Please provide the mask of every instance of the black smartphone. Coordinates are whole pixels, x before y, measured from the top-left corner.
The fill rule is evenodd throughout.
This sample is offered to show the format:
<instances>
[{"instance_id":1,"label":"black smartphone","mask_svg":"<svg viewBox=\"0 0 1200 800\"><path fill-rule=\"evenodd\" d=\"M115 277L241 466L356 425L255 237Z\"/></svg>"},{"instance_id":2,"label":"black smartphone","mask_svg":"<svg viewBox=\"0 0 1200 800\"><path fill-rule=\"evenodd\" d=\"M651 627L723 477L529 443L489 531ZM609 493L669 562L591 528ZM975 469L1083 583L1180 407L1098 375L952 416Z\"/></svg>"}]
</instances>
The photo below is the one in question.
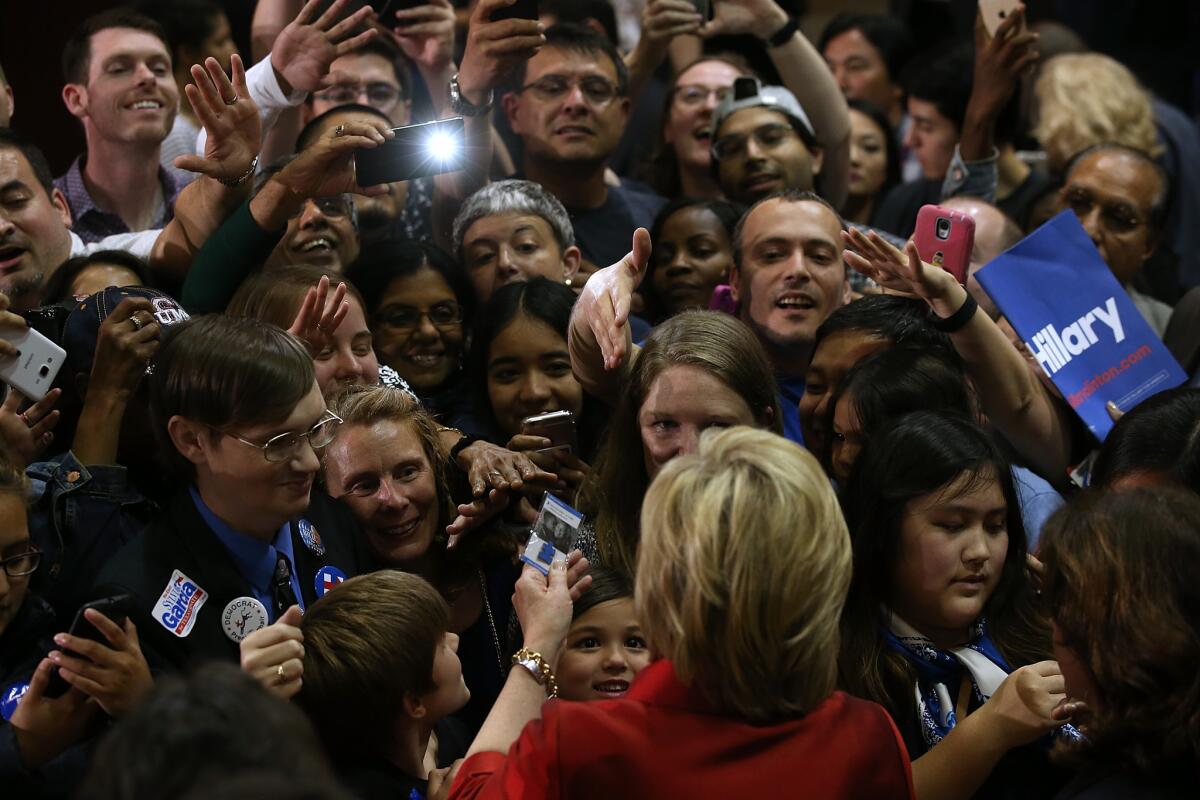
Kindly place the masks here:
<instances>
[{"instance_id":1,"label":"black smartphone","mask_svg":"<svg viewBox=\"0 0 1200 800\"><path fill-rule=\"evenodd\" d=\"M705 21L711 21L714 17L713 0L691 0L692 4L695 8L697 12L701 14Z\"/></svg>"},{"instance_id":2,"label":"black smartphone","mask_svg":"<svg viewBox=\"0 0 1200 800\"><path fill-rule=\"evenodd\" d=\"M372 149L355 151L356 180L361 187L407 180L418 177L462 170L464 143L464 120L460 117L392 129L396 137Z\"/></svg>"},{"instance_id":3,"label":"black smartphone","mask_svg":"<svg viewBox=\"0 0 1200 800\"><path fill-rule=\"evenodd\" d=\"M87 609L95 609L120 627L124 626L132 605L132 595L121 594L103 598L89 602L80 607L68 632L72 636L91 640L108 646L108 640L92 623L85 618L84 613ZM53 699L61 696L71 687L54 668L51 672L49 683L43 695ZM78 654L63 648L62 652L73 657L80 658Z\"/></svg>"},{"instance_id":4,"label":"black smartphone","mask_svg":"<svg viewBox=\"0 0 1200 800\"><path fill-rule=\"evenodd\" d=\"M489 16L492 22L507 19L520 19L537 20L539 16L539 9L538 0L517 0L512 5L498 9Z\"/></svg>"}]
</instances>

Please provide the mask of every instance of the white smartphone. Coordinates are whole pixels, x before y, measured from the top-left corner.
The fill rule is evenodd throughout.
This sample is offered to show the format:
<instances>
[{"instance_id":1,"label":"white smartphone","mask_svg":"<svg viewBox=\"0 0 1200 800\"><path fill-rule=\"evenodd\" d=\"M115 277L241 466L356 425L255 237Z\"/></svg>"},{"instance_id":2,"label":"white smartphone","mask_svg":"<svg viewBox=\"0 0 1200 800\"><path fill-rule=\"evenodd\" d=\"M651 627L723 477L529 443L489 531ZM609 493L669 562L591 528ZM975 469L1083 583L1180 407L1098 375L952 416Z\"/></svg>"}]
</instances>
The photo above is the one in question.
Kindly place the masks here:
<instances>
[{"instance_id":1,"label":"white smartphone","mask_svg":"<svg viewBox=\"0 0 1200 800\"><path fill-rule=\"evenodd\" d=\"M24 396L33 401L41 399L52 387L54 379L64 363L66 351L32 327L21 333L15 333L5 330L0 331L0 336L14 345L20 353L16 359L4 359L0 364L0 380L21 392Z\"/></svg>"},{"instance_id":2,"label":"white smartphone","mask_svg":"<svg viewBox=\"0 0 1200 800\"><path fill-rule=\"evenodd\" d=\"M979 7L985 28L990 37L994 37L998 28L1011 13L1021 4L1021 0L979 0Z\"/></svg>"}]
</instances>

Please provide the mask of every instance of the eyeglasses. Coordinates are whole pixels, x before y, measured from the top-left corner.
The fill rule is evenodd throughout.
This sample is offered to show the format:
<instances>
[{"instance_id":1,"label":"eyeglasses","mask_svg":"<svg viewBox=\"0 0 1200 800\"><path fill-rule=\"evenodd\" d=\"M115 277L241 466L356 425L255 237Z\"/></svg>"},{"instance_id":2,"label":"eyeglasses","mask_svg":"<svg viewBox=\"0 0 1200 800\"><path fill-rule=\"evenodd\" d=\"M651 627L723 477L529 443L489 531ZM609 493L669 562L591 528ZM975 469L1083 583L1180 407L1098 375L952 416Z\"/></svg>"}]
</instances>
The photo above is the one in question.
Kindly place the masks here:
<instances>
[{"instance_id":1,"label":"eyeglasses","mask_svg":"<svg viewBox=\"0 0 1200 800\"><path fill-rule=\"evenodd\" d=\"M351 202L344 196L315 197L310 199L323 215L332 218L344 218L350 214ZM300 216L307 204L304 204L289 217L293 219Z\"/></svg>"},{"instance_id":2,"label":"eyeglasses","mask_svg":"<svg viewBox=\"0 0 1200 800\"><path fill-rule=\"evenodd\" d=\"M32 545L27 551L0 559L0 565L7 576L11 578L24 577L33 573L39 567L42 552Z\"/></svg>"},{"instance_id":3,"label":"eyeglasses","mask_svg":"<svg viewBox=\"0 0 1200 800\"><path fill-rule=\"evenodd\" d=\"M520 88L520 92L530 91L541 100L552 101L561 98L574 86L578 85L585 99L595 107L603 107L613 100L617 93L617 86L602 76L586 76L576 79L561 75L551 74L543 77Z\"/></svg>"},{"instance_id":4,"label":"eyeglasses","mask_svg":"<svg viewBox=\"0 0 1200 800\"><path fill-rule=\"evenodd\" d=\"M761 148L772 149L795 137L797 132L789 125L777 123L772 123L761 126L748 134L733 134L721 137L714 141L711 148L711 153L714 159L723 160L737 157L745 153L748 140L752 138Z\"/></svg>"},{"instance_id":5,"label":"eyeglasses","mask_svg":"<svg viewBox=\"0 0 1200 800\"><path fill-rule=\"evenodd\" d=\"M424 311L411 306L391 306L380 311L376 316L378 323L393 329L411 331L419 328L422 318L427 317L436 328L448 328L463 322L463 312L461 306L452 302L439 303Z\"/></svg>"},{"instance_id":6,"label":"eyeglasses","mask_svg":"<svg viewBox=\"0 0 1200 800\"><path fill-rule=\"evenodd\" d=\"M396 104L403 96L401 90L395 86L384 82L374 82L368 84L364 87L357 83L337 84L314 95L320 99L336 104L351 104L363 99L367 100L366 104L378 109L388 109Z\"/></svg>"},{"instance_id":7,"label":"eyeglasses","mask_svg":"<svg viewBox=\"0 0 1200 800\"><path fill-rule=\"evenodd\" d=\"M219 432L230 437L243 444L261 450L265 459L272 463L280 463L291 459L298 453L302 442L306 441L314 451L326 446L334 439L338 426L344 421L331 411L326 411L325 416L306 432L286 432L273 437L264 444L259 444L240 437L235 434L215 428Z\"/></svg>"},{"instance_id":8,"label":"eyeglasses","mask_svg":"<svg viewBox=\"0 0 1200 800\"><path fill-rule=\"evenodd\" d=\"M705 103L710 96L716 96L718 102L722 101L731 93L732 87L709 88L702 85L680 85L673 91L673 98L676 103L685 108L696 108Z\"/></svg>"},{"instance_id":9,"label":"eyeglasses","mask_svg":"<svg viewBox=\"0 0 1200 800\"><path fill-rule=\"evenodd\" d=\"M1101 205L1100 216L1101 223L1111 232L1119 234L1128 233L1145 223L1129 209L1120 205ZM1064 195L1064 203L1082 220L1088 216L1097 203L1092 193L1084 189L1075 187L1068 190Z\"/></svg>"}]
</instances>

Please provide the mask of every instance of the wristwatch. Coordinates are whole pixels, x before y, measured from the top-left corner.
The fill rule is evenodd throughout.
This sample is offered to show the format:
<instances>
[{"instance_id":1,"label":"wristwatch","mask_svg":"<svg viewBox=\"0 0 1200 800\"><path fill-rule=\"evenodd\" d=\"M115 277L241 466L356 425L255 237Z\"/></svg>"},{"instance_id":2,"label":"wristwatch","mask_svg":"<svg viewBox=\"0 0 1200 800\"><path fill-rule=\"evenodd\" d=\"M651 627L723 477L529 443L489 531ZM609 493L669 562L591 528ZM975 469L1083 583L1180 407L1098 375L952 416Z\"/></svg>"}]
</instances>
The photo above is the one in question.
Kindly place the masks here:
<instances>
[{"instance_id":1,"label":"wristwatch","mask_svg":"<svg viewBox=\"0 0 1200 800\"><path fill-rule=\"evenodd\" d=\"M463 96L458 80L458 75L456 74L450 78L448 86L448 95L451 108L454 113L466 117L477 117L486 115L492 110L494 99L494 93L489 91L486 103L482 105L475 105L471 103Z\"/></svg>"}]
</instances>

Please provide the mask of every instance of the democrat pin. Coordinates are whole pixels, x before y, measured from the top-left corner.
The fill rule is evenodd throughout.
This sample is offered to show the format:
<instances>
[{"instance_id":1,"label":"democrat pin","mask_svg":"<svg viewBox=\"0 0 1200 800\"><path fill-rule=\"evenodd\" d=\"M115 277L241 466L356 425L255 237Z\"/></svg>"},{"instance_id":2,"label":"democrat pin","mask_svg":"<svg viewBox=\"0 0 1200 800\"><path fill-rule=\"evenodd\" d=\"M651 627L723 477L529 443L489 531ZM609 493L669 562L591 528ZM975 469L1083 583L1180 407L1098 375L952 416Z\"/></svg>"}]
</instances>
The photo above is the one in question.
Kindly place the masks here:
<instances>
[{"instance_id":1,"label":"democrat pin","mask_svg":"<svg viewBox=\"0 0 1200 800\"><path fill-rule=\"evenodd\" d=\"M0 715L5 721L9 721L14 713L20 700L28 690L29 686L29 682L19 681L6 687L0 695Z\"/></svg>"},{"instance_id":2,"label":"democrat pin","mask_svg":"<svg viewBox=\"0 0 1200 800\"><path fill-rule=\"evenodd\" d=\"M263 604L253 597L244 596L236 598L228 603L223 610L221 619L222 627L227 637L234 642L240 642L251 633L267 626L269 622L267 610Z\"/></svg>"},{"instance_id":3,"label":"democrat pin","mask_svg":"<svg viewBox=\"0 0 1200 800\"><path fill-rule=\"evenodd\" d=\"M208 593L195 582L179 570L174 570L167 584L152 611L152 617L171 633L180 638L186 638L191 632L201 608L208 597Z\"/></svg>"},{"instance_id":4,"label":"democrat pin","mask_svg":"<svg viewBox=\"0 0 1200 800\"><path fill-rule=\"evenodd\" d=\"M305 519L301 519L298 524L298 528L300 537L305 546L317 556L323 556L326 550L320 535L315 527Z\"/></svg>"},{"instance_id":5,"label":"democrat pin","mask_svg":"<svg viewBox=\"0 0 1200 800\"><path fill-rule=\"evenodd\" d=\"M319 598L342 582L346 581L346 576L339 568L332 566L325 566L318 569L315 575L314 582L315 595Z\"/></svg>"}]
</instances>

